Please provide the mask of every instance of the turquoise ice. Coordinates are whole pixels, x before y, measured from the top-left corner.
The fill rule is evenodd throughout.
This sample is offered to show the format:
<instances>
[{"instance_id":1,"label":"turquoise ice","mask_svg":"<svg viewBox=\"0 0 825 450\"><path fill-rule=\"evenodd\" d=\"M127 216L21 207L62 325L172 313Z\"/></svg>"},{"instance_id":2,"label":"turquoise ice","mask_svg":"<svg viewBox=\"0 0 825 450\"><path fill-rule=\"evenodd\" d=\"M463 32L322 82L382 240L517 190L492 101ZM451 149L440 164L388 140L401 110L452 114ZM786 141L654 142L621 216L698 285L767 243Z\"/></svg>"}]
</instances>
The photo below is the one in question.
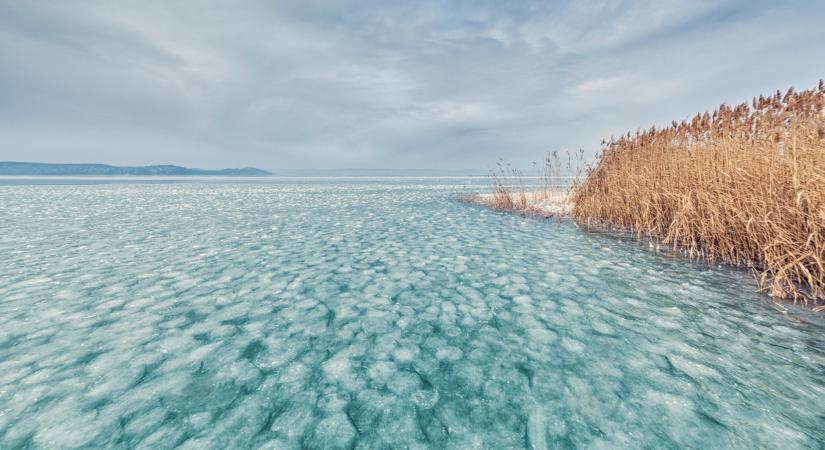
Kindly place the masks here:
<instances>
[{"instance_id":1,"label":"turquoise ice","mask_svg":"<svg viewBox=\"0 0 825 450\"><path fill-rule=\"evenodd\" d=\"M757 294L750 273L675 258L628 239L579 231L572 225L493 212L453 201L457 193L478 188L464 179L277 179L270 181L96 182L0 185L0 448L114 447L119 448L604 448L821 448L825 443L825 324L814 314L793 308L783 315Z\"/></svg>"}]
</instances>

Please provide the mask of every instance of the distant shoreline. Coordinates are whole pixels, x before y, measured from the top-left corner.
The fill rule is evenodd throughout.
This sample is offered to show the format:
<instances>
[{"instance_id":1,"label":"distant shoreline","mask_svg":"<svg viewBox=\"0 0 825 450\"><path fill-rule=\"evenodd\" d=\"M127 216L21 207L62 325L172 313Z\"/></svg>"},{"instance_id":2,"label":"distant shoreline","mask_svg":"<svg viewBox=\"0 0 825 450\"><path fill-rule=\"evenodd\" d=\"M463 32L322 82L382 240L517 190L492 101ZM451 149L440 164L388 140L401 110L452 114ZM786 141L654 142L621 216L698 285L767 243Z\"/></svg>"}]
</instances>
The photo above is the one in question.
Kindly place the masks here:
<instances>
[{"instance_id":1,"label":"distant shoreline","mask_svg":"<svg viewBox=\"0 0 825 450\"><path fill-rule=\"evenodd\" d=\"M490 176L488 171L475 169L413 169L367 168L307 169L284 168L276 173L253 167L242 168L208 169L190 168L173 165L123 166L93 163L51 163L8 161L0 161L0 176L91 176L100 177L123 176L129 177L136 176L221 176L315 178L324 177L331 178L364 177L411 177L416 178L439 177L464 177L473 178Z\"/></svg>"},{"instance_id":2,"label":"distant shoreline","mask_svg":"<svg viewBox=\"0 0 825 450\"><path fill-rule=\"evenodd\" d=\"M115 166L104 164L65 164L7 161L0 161L0 176L128 176L237 176L258 177L273 176L271 172L256 168L199 169L195 168L189 168L173 165L127 166Z\"/></svg>"}]
</instances>

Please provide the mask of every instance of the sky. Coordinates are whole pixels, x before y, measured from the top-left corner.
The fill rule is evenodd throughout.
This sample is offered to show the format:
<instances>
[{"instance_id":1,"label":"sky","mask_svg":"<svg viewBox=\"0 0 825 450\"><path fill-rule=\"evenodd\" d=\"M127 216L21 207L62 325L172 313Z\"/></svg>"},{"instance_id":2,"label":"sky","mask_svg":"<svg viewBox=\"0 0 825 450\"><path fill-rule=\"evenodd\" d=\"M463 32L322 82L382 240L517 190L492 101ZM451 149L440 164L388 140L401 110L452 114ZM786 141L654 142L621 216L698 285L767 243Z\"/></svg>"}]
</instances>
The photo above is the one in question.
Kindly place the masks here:
<instances>
[{"instance_id":1,"label":"sky","mask_svg":"<svg viewBox=\"0 0 825 450\"><path fill-rule=\"evenodd\" d=\"M0 160L55 162L96 162L120 165L171 164L207 168L253 166L271 170L357 168L429 169L489 169L501 157L523 167L542 159L545 152L583 149L588 157L595 155L603 138L688 117L723 103L736 103L779 89L813 87L825 74L825 2L820 0L791 2L750 0L682 1L322 1L37 1L0 0Z\"/></svg>"}]
</instances>

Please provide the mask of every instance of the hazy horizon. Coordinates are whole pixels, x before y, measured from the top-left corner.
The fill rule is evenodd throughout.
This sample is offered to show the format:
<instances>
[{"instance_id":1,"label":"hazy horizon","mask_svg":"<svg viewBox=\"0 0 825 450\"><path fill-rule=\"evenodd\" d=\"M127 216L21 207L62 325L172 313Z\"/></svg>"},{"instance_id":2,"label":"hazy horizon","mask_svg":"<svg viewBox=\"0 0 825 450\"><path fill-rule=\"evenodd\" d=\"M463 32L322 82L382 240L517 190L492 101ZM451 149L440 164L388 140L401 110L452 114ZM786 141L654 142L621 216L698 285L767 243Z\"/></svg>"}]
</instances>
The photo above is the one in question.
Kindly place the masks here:
<instances>
[{"instance_id":1,"label":"hazy horizon","mask_svg":"<svg viewBox=\"0 0 825 450\"><path fill-rule=\"evenodd\" d=\"M173 166L186 169L205 170L240 169L261 169L269 171L274 176L282 175L287 176L325 176L332 174L346 176L369 176L373 174L380 176L387 174L394 177L398 174L408 174L412 176L425 175L466 176L487 176L489 170L470 168L398 168L378 167L374 168L354 167L328 168L306 168L302 167L278 169L246 166L218 167L206 169L200 167L175 164L118 165L96 162L79 162L57 163L38 161L0 161L0 166L7 163L29 165L83 166L104 165L119 168L141 168L163 166ZM0 167L0 177L15 174L3 174ZM527 178L540 175L525 174ZM28 174L24 176L36 176Z\"/></svg>"},{"instance_id":2,"label":"hazy horizon","mask_svg":"<svg viewBox=\"0 0 825 450\"><path fill-rule=\"evenodd\" d=\"M501 156L526 169L550 150L595 152L603 138L688 117L723 103L736 103L792 86L806 89L825 76L825 5L812 1L781 4L733 0L717 2L620 2L598 5L575 2L428 2L412 4L397 2L325 2L273 3L249 1L227 6L175 2L132 4L117 2L57 3L0 1L0 56L5 62L0 74L0 132L4 138L0 160L57 163L100 163L121 166L168 164L198 168L255 167L271 171L365 169L488 170Z\"/></svg>"}]
</instances>

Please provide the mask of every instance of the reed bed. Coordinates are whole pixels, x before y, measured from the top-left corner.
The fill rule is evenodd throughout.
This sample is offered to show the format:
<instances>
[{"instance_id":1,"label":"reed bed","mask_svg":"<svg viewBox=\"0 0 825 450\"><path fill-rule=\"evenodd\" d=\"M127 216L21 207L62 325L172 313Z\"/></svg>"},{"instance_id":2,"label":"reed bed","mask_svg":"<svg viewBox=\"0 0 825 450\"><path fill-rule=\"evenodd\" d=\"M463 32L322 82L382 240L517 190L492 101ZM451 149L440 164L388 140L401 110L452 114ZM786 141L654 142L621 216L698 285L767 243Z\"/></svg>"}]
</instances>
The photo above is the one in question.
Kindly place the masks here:
<instances>
[{"instance_id":1,"label":"reed bed","mask_svg":"<svg viewBox=\"0 0 825 450\"><path fill-rule=\"evenodd\" d=\"M655 238L692 257L753 268L761 288L775 297L813 305L825 297L825 86L821 80L817 88L796 92L791 88L786 93L754 98L752 104L726 105L663 129L652 128L605 142L597 165L588 169L584 181L573 190L572 218L581 226L627 230Z\"/></svg>"},{"instance_id":2,"label":"reed bed","mask_svg":"<svg viewBox=\"0 0 825 450\"><path fill-rule=\"evenodd\" d=\"M495 209L530 215L554 216L558 218L568 216L571 208L570 197L581 175L583 167L583 150L573 153L567 153L566 163L557 152L548 152L542 165L534 162L533 167L536 172L535 176L527 178L528 182L532 178L537 182L530 184L525 182L524 173L519 169L513 167L500 157L496 169L489 172L491 194L475 194L459 198L464 202L478 204Z\"/></svg>"}]
</instances>

